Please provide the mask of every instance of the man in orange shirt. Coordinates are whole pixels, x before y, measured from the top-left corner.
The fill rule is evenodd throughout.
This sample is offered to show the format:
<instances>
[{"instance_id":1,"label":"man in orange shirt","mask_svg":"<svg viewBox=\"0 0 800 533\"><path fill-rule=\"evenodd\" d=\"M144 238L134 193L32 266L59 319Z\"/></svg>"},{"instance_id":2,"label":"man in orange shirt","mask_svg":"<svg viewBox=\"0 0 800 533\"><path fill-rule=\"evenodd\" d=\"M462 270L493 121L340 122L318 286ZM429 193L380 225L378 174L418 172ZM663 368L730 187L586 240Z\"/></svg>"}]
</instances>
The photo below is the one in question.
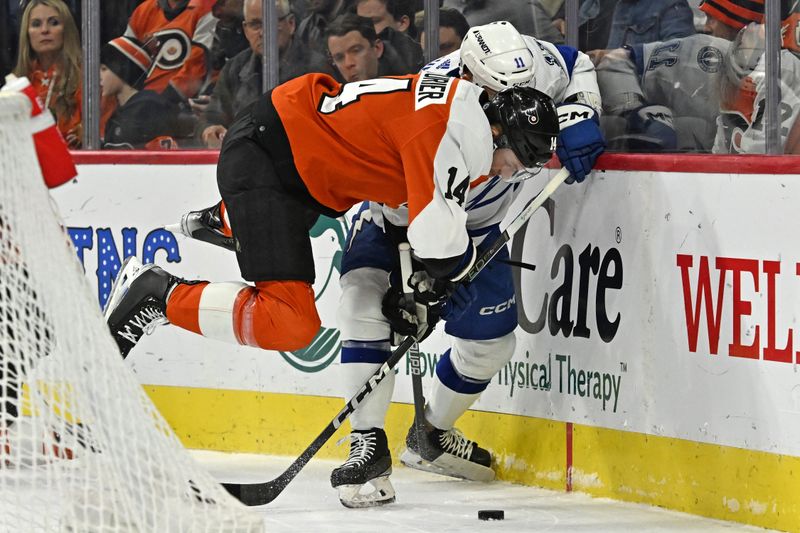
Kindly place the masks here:
<instances>
[{"instance_id":1,"label":"man in orange shirt","mask_svg":"<svg viewBox=\"0 0 800 533\"><path fill-rule=\"evenodd\" d=\"M276 87L239 116L225 137L218 166L218 184L225 205L242 277L255 284L188 282L175 278L154 265L142 265L132 257L125 262L109 298L104 315L124 357L149 330L166 321L211 338L273 350L292 351L308 345L320 326L313 295L314 265L308 231L319 214L337 217L365 199L393 207L408 206L407 238L435 286L418 288L434 300L443 301L473 265L477 254L466 229L465 205L471 185L491 174L511 178L549 160L558 132L556 113L551 98L529 87L504 90L490 101L480 87L462 80L428 72L416 75L368 80L341 85L328 75L310 74Z\"/></svg>"}]
</instances>

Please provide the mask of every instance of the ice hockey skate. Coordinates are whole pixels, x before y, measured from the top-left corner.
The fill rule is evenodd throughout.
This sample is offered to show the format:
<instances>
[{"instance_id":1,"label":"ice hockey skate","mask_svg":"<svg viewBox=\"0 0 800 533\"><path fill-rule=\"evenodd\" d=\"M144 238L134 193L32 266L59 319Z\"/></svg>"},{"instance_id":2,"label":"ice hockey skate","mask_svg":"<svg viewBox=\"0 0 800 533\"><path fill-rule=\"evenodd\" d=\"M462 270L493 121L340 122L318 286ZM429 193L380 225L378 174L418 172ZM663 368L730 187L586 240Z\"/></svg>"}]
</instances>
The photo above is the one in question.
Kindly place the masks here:
<instances>
[{"instance_id":1,"label":"ice hockey skate","mask_svg":"<svg viewBox=\"0 0 800 533\"><path fill-rule=\"evenodd\" d=\"M340 501L345 507L354 508L370 507L388 504L395 501L395 492L389 478L392 471L391 466L391 458L384 429L377 428L362 431L354 430L349 436L351 449L347 461L331 472L331 486L338 489Z\"/></svg>"},{"instance_id":2,"label":"ice hockey skate","mask_svg":"<svg viewBox=\"0 0 800 533\"><path fill-rule=\"evenodd\" d=\"M401 456L401 462L409 467L442 475L476 481L490 481L494 479L495 473L491 467L491 454L486 450L480 447L474 441L468 440L456 427L446 431L436 428L425 419L418 429L416 421L409 430L406 440L407 448Z\"/></svg>"},{"instance_id":3,"label":"ice hockey skate","mask_svg":"<svg viewBox=\"0 0 800 533\"><path fill-rule=\"evenodd\" d=\"M143 265L136 257L131 256L125 260L113 285L104 310L104 317L124 359L144 334L150 334L159 325L167 323L166 314L166 302L170 290L179 280L154 264Z\"/></svg>"},{"instance_id":4,"label":"ice hockey skate","mask_svg":"<svg viewBox=\"0 0 800 533\"><path fill-rule=\"evenodd\" d=\"M191 238L209 243L235 252L235 244L229 228L224 219L225 215L224 211L221 207L222 203L218 203L213 206L197 211L192 211L183 215L179 224L165 226L166 229L174 233L179 233Z\"/></svg>"}]
</instances>

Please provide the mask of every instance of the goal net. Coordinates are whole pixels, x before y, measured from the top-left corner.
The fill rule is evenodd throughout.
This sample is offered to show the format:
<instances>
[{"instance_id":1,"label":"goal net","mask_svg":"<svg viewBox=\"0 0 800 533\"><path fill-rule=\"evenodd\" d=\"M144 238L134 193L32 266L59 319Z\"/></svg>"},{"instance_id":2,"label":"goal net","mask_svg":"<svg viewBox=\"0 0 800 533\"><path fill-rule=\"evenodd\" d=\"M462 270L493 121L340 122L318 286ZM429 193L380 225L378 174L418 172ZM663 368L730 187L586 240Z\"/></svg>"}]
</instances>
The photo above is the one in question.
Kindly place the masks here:
<instances>
[{"instance_id":1,"label":"goal net","mask_svg":"<svg viewBox=\"0 0 800 533\"><path fill-rule=\"evenodd\" d=\"M30 104L23 95L0 92L0 531L194 532L261 531L264 518L236 501L188 454L121 359L69 239L53 209L38 166L29 126Z\"/></svg>"}]
</instances>

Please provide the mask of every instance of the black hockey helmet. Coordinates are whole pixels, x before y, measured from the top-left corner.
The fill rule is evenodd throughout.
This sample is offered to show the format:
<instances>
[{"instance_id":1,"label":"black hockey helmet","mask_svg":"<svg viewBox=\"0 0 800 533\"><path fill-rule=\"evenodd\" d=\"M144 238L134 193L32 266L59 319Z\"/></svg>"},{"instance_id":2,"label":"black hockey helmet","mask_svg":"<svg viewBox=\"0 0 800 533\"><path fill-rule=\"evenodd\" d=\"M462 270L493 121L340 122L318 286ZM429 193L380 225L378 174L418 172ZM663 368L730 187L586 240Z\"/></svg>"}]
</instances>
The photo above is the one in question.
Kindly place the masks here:
<instances>
[{"instance_id":1,"label":"black hockey helmet","mask_svg":"<svg viewBox=\"0 0 800 533\"><path fill-rule=\"evenodd\" d=\"M499 92L482 106L491 124L499 124L503 130L500 138L495 141L496 148L509 148L514 152L525 167L532 168L543 166L549 159L556 148L556 140L560 130L558 116L552 99L541 91L528 87L513 87Z\"/></svg>"}]
</instances>

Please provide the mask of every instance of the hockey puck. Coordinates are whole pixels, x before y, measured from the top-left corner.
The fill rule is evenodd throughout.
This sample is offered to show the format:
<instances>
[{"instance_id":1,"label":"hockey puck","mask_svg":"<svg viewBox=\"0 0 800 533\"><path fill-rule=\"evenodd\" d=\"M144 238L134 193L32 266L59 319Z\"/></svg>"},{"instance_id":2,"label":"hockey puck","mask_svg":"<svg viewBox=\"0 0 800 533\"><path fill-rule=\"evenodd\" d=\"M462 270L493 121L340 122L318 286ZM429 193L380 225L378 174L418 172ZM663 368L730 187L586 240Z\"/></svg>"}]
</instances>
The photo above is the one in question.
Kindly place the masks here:
<instances>
[{"instance_id":1,"label":"hockey puck","mask_svg":"<svg viewBox=\"0 0 800 533\"><path fill-rule=\"evenodd\" d=\"M481 520L504 520L504 510L478 510L478 518Z\"/></svg>"}]
</instances>

